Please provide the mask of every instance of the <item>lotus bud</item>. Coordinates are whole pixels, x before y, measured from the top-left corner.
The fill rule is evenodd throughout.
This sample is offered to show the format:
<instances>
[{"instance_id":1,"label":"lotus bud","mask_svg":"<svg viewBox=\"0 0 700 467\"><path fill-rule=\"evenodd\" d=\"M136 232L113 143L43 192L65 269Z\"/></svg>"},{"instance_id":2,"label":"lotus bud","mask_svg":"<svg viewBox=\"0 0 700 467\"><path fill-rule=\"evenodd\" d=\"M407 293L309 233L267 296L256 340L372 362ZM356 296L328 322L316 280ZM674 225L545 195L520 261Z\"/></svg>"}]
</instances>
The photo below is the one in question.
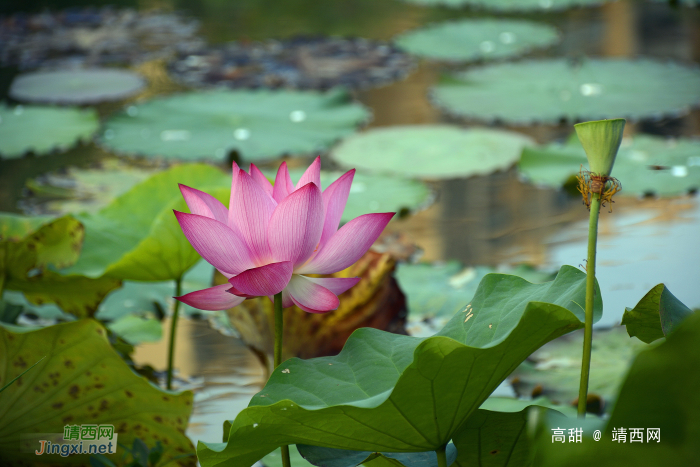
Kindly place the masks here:
<instances>
[{"instance_id":1,"label":"lotus bud","mask_svg":"<svg viewBox=\"0 0 700 467\"><path fill-rule=\"evenodd\" d=\"M600 176L609 177L621 142L626 121L623 119L612 119L608 120L593 121L581 123L574 125L578 137L586 153L588 159L590 170L593 174Z\"/></svg>"}]
</instances>

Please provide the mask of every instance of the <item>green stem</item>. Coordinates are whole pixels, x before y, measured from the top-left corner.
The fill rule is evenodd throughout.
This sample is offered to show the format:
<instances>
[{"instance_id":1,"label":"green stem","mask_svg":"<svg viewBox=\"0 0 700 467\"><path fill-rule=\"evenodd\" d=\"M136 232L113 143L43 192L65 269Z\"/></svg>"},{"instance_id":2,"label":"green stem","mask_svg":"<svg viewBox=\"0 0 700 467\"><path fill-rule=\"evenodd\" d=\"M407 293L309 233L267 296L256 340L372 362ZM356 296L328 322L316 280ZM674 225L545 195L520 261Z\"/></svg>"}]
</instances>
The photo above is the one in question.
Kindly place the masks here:
<instances>
[{"instance_id":1,"label":"green stem","mask_svg":"<svg viewBox=\"0 0 700 467\"><path fill-rule=\"evenodd\" d=\"M591 198L588 239L588 255L586 267L587 274L586 283L585 324L582 363L578 405L578 416L583 419L586 413L592 342L593 310L594 306L596 251L598 222L600 207L600 194L594 193Z\"/></svg>"},{"instance_id":2,"label":"green stem","mask_svg":"<svg viewBox=\"0 0 700 467\"><path fill-rule=\"evenodd\" d=\"M446 445L443 445L436 449L437 459L437 463L438 467L447 467L446 452Z\"/></svg>"},{"instance_id":3,"label":"green stem","mask_svg":"<svg viewBox=\"0 0 700 467\"><path fill-rule=\"evenodd\" d=\"M172 389L172 383L173 367L175 343L177 323L179 314L180 302L179 300L175 300L173 314L171 320L170 336L168 356L167 378L166 389ZM176 280L175 296L181 296L182 278L180 275Z\"/></svg>"},{"instance_id":4,"label":"green stem","mask_svg":"<svg viewBox=\"0 0 700 467\"><path fill-rule=\"evenodd\" d=\"M274 296L275 335L274 350L274 367L277 368L282 362L283 334L283 318L282 293L280 292ZM282 467L291 467L291 464L289 451L289 447L286 445L281 447Z\"/></svg>"}]
</instances>

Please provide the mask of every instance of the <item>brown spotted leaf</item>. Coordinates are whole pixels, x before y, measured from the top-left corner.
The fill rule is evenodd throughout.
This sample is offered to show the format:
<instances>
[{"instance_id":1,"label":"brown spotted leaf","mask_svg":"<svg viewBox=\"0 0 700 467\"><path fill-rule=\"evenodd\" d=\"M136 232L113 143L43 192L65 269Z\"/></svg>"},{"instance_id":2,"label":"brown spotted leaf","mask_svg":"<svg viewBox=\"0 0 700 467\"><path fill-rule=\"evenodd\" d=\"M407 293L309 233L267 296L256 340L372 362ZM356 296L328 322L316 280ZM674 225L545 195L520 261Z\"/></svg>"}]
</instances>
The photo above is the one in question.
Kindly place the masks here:
<instances>
[{"instance_id":1,"label":"brown spotted leaf","mask_svg":"<svg viewBox=\"0 0 700 467\"><path fill-rule=\"evenodd\" d=\"M131 446L135 438L139 438L152 448L159 440L165 447L163 462L178 456L194 452L194 446L184 434L192 408L193 396L191 392L174 393L161 390L133 372L122 360L108 342L105 329L95 320L86 319L32 331L0 328L0 387L14 378L39 359L46 356L32 371L22 376L3 392L0 398L0 465L9 467L36 464L37 458L33 451L39 448L39 442L34 447L23 435L42 433L63 433L65 425L100 424L113 425L120 444ZM89 466L89 456L79 455L64 457L57 455L44 455L41 462ZM169 466L195 466L195 457L185 457L173 461Z\"/></svg>"}]
</instances>

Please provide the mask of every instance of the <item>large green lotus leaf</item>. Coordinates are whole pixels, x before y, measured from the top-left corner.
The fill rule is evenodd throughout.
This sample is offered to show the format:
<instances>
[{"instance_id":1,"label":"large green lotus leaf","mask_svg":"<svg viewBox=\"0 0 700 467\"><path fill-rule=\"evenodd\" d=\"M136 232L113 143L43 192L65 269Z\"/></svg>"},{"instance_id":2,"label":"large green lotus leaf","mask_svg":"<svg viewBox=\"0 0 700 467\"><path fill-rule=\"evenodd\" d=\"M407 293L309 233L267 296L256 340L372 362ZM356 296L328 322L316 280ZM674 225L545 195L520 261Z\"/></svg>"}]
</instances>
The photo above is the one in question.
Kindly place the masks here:
<instances>
[{"instance_id":1,"label":"large green lotus leaf","mask_svg":"<svg viewBox=\"0 0 700 467\"><path fill-rule=\"evenodd\" d=\"M497 272L493 268L482 266L464 268L458 261L450 261L442 264L416 264L398 263L395 275L401 288L407 298L409 311L409 317L417 319L433 318L438 316L449 317L464 308L474 295L480 282L486 274ZM552 279L552 274L538 271L526 266L519 266L503 272L522 277L530 282L544 282Z\"/></svg>"},{"instance_id":2,"label":"large green lotus leaf","mask_svg":"<svg viewBox=\"0 0 700 467\"><path fill-rule=\"evenodd\" d=\"M608 0L403 0L412 3L428 6L444 6L456 8L468 6L470 7L481 8L498 11L508 11L561 10L576 7L585 7L596 6L604 3Z\"/></svg>"},{"instance_id":3,"label":"large green lotus leaf","mask_svg":"<svg viewBox=\"0 0 700 467\"><path fill-rule=\"evenodd\" d=\"M283 467L283 462L280 449L278 448L261 459L261 463L266 467ZM298 450L293 446L289 446L290 461L293 467L310 467L314 464L311 464L299 454Z\"/></svg>"},{"instance_id":4,"label":"large green lotus leaf","mask_svg":"<svg viewBox=\"0 0 700 467\"><path fill-rule=\"evenodd\" d=\"M356 126L367 120L369 114L362 105L350 103L347 93L339 91L324 94L307 91L264 90L242 91L215 90L189 93L150 101L138 106L130 106L127 112L113 116L106 122L102 142L114 151L189 160L204 158L224 160L230 151L236 150L244 160L255 161L275 158L285 154L298 154L324 150L338 139L354 132Z\"/></svg>"},{"instance_id":5,"label":"large green lotus leaf","mask_svg":"<svg viewBox=\"0 0 700 467\"><path fill-rule=\"evenodd\" d=\"M33 452L19 452L25 448L39 448L29 445L20 445L20 435L30 435L38 433L64 433L64 425L109 424L114 426L119 443L130 446L135 438L139 438L151 447L159 439L166 447L164 460L193 451L193 446L184 433L192 407L193 394L189 392L177 393L162 391L134 373L122 360L108 342L105 329L94 320L81 320L31 331L15 332L0 327L0 352L5 362L0 368L0 385L12 379L33 363L46 356L37 367L19 379L1 394L0 401L0 462L3 466L32 465L38 460ZM50 456L44 462L89 465L88 456ZM176 460L175 465L194 465L192 458Z\"/></svg>"},{"instance_id":6,"label":"large green lotus leaf","mask_svg":"<svg viewBox=\"0 0 700 467\"><path fill-rule=\"evenodd\" d=\"M361 173L355 173L346 206L341 219L342 222L347 222L361 215L376 212L398 212L425 207L430 201L431 190L422 182L393 176L372 175ZM321 183L323 190L345 173L337 171L321 171ZM295 183L301 178L303 170L290 170L290 176ZM275 171L265 171L266 174L274 180Z\"/></svg>"},{"instance_id":7,"label":"large green lotus leaf","mask_svg":"<svg viewBox=\"0 0 700 467\"><path fill-rule=\"evenodd\" d=\"M645 343L650 343L667 335L671 332L685 319L693 312L672 294L664 284L658 284L647 293L637 304L633 309L626 308L621 324L625 326L630 337L636 337Z\"/></svg>"},{"instance_id":8,"label":"large green lotus leaf","mask_svg":"<svg viewBox=\"0 0 700 467\"><path fill-rule=\"evenodd\" d=\"M49 71L22 74L15 78L9 90L9 96L17 100L40 103L77 105L83 105L123 99L136 93L144 87L145 83L142 77L135 73L125 70L96 68L96 69Z\"/></svg>"},{"instance_id":9,"label":"large green lotus leaf","mask_svg":"<svg viewBox=\"0 0 700 467\"><path fill-rule=\"evenodd\" d=\"M63 150L72 146L80 140L89 140L99 127L99 123L96 112L91 109L85 109L27 106L17 106L13 108L0 103L0 156L7 158L17 158L28 152L39 154L46 153L56 149Z\"/></svg>"},{"instance_id":10,"label":"large green lotus leaf","mask_svg":"<svg viewBox=\"0 0 700 467\"><path fill-rule=\"evenodd\" d=\"M578 385L580 380L583 333L577 332L560 338L545 345L535 352L512 373L512 383L517 393L522 396L541 394L561 404L571 404L578 396ZM615 327L610 330L594 330L589 387L588 391L602 399L603 404L607 404L614 399L623 380L626 370L637 353L646 348L645 344L636 339L630 339L623 327Z\"/></svg>"},{"instance_id":11,"label":"large green lotus leaf","mask_svg":"<svg viewBox=\"0 0 700 467\"><path fill-rule=\"evenodd\" d=\"M129 280L150 281L172 280L180 276L197 262L200 258L184 236L172 212L173 208L186 211L186 206L178 188L178 182L201 189L216 188L212 193L227 202L229 190L220 188L230 184L230 178L214 167L203 164L180 165L157 174L129 190L96 214L83 214L78 217L87 229L82 253L77 263L63 272L83 274L90 277L106 276Z\"/></svg>"},{"instance_id":12,"label":"large green lotus leaf","mask_svg":"<svg viewBox=\"0 0 700 467\"><path fill-rule=\"evenodd\" d=\"M106 206L115 198L156 173L157 169L150 167L140 167L129 164L119 159L109 159L100 163L100 168L80 168L72 167L59 173L51 173L27 181L26 185L31 194L23 199L23 209L33 212L46 212L59 215L71 213L75 214L85 212L95 213Z\"/></svg>"},{"instance_id":13,"label":"large green lotus leaf","mask_svg":"<svg viewBox=\"0 0 700 467\"><path fill-rule=\"evenodd\" d=\"M512 57L524 54L533 49L548 47L558 42L558 34L556 29L550 26L529 21L490 19L467 19L456 21L436 24L402 34L394 39L395 44L409 53L431 59L458 62L495 59Z\"/></svg>"},{"instance_id":14,"label":"large green lotus leaf","mask_svg":"<svg viewBox=\"0 0 700 467\"><path fill-rule=\"evenodd\" d=\"M461 178L477 175L484 175L500 169L505 169L512 165L520 156L523 147L531 145L532 139L518 133L481 128L467 129L445 125L422 125L420 126L399 126L373 129L347 138L332 151L331 157L340 164L346 167L375 172L427 179L438 179Z\"/></svg>"},{"instance_id":15,"label":"large green lotus leaf","mask_svg":"<svg viewBox=\"0 0 700 467\"><path fill-rule=\"evenodd\" d=\"M647 135L638 135L633 138L624 140L618 152L612 174L622 185L623 193L642 195L650 193L665 196L671 196L685 193L700 188L700 142L684 138L673 140ZM588 167L585 153L577 138L573 137L563 144L556 143L540 148L524 148L518 167L533 183L551 186L560 186L579 172L581 165Z\"/></svg>"},{"instance_id":16,"label":"large green lotus leaf","mask_svg":"<svg viewBox=\"0 0 700 467\"><path fill-rule=\"evenodd\" d=\"M577 62L564 59L551 59L506 63L471 69L444 80L433 89L433 97L437 104L451 114L488 121L499 121L520 125L530 125L534 122L555 123L563 119L574 121L624 117L633 120L647 117L676 116L687 113L692 106L700 103L700 70L673 63L662 63L649 60L585 59Z\"/></svg>"},{"instance_id":17,"label":"large green lotus leaf","mask_svg":"<svg viewBox=\"0 0 700 467\"><path fill-rule=\"evenodd\" d=\"M202 466L225 465L249 466L280 445L302 443L325 447L366 451L407 452L431 451L448 442L459 427L518 364L543 343L582 326L583 311L575 304L584 301L585 273L565 265L552 283L534 285L516 276L493 274L485 276L471 303L473 317L465 322L463 315L457 313L439 334L428 338L416 338L365 328L354 331L338 356L301 360L294 357L276 368L262 391L253 397L249 406L232 422L225 422L226 443L198 444L198 456ZM603 303L597 300L596 315L600 316Z\"/></svg>"},{"instance_id":18,"label":"large green lotus leaf","mask_svg":"<svg viewBox=\"0 0 700 467\"><path fill-rule=\"evenodd\" d=\"M121 283L118 279L102 277L98 278L90 278L75 274L64 276L46 268L50 266L59 268L71 265L77 260L83 243L84 227L76 218L65 216L44 224L18 241L0 241L0 275L3 279L5 288L22 292L29 302L36 305L54 303L64 311L79 317L91 316L96 311L99 304L106 295ZM8 227L18 233L23 228L28 228L44 221L25 219L22 225L17 217L4 217L17 223Z\"/></svg>"},{"instance_id":19,"label":"large green lotus leaf","mask_svg":"<svg viewBox=\"0 0 700 467\"><path fill-rule=\"evenodd\" d=\"M401 453L382 453L376 452L347 450L297 444L298 451L308 462L319 467L355 467L363 463L366 467L384 465L398 467L438 467L436 451ZM454 444L450 443L446 447L446 456L447 466L452 465L457 457L457 450Z\"/></svg>"},{"instance_id":20,"label":"large green lotus leaf","mask_svg":"<svg viewBox=\"0 0 700 467\"><path fill-rule=\"evenodd\" d=\"M697 389L700 385L700 353L697 348L700 337L700 314L694 313L682 322L675 331L668 335L665 342L639 353L631 367L617 397L617 402L599 441L584 438L583 443L551 443L552 432L546 429L538 443L536 465L544 467L565 466L580 467L586 466L609 467L624 465L659 466L688 466L697 464L697 440L700 436L700 394ZM626 443L612 442L612 429L626 428ZM643 442L631 442L630 428L642 428ZM659 441L648 439L648 428L658 428L660 433ZM555 419L550 427L563 426L560 419ZM575 419L569 422L574 426L581 424ZM583 432L589 436L593 432Z\"/></svg>"}]
</instances>

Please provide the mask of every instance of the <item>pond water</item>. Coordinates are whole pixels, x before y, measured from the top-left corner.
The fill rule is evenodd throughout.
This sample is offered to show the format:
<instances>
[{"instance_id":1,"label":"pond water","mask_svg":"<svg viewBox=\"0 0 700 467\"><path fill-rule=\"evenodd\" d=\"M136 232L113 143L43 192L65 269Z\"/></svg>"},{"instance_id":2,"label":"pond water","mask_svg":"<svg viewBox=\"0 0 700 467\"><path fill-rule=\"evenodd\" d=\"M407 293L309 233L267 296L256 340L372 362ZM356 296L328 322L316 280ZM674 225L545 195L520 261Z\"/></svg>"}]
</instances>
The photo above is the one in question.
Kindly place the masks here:
<instances>
[{"instance_id":1,"label":"pond water","mask_svg":"<svg viewBox=\"0 0 700 467\"><path fill-rule=\"evenodd\" d=\"M430 183L437 199L433 205L404 219L393 221L387 230L401 233L423 250L422 261L458 260L467 265L508 265L526 263L551 271L564 264L585 266L588 213L579 198L558 190L536 187L522 181L514 169L483 176ZM601 284L606 313L599 325L609 326L619 322L625 307L632 307L653 286L662 282L689 307L700 307L700 291L697 286L700 275L700 203L695 195L663 199L624 196L624 191L616 199L613 213L601 212L597 277ZM355 0L234 1L194 0L185 1L145 0L135 5L141 8L166 7L185 11L201 21L203 35L213 43L235 40L322 34L350 35L386 40L402 31L447 18L494 16L486 13L438 8L422 8L397 1ZM643 1L621 0L596 8L550 13L534 13L518 16L555 25L563 36L560 44L534 56L575 58L585 55L609 57L647 57L693 63L700 61L700 13L692 9L671 10L664 4ZM195 410L188 433L193 440L219 441L224 417L232 420L265 381L265 373L255 356L238 340L215 332L203 321L183 320L179 333L176 360L180 375L188 378L197 389ZM374 89L356 92L355 97L373 111L372 127L403 124L456 123L431 105L426 92L450 67L424 62L405 80ZM115 156L91 143L51 157L0 160L0 210L18 212L24 185L30 178L71 165L84 167ZM627 134L646 133L675 137L700 135L700 112L696 110L683 117L628 124ZM568 137L571 124L509 127L530 136L541 144ZM135 355L136 362L165 368L165 344L141 345ZM181 88L166 81L158 81L145 92L151 95L172 92ZM0 73L0 91L5 92L17 70L4 68ZM120 107L116 104L98 106L103 116Z\"/></svg>"}]
</instances>

